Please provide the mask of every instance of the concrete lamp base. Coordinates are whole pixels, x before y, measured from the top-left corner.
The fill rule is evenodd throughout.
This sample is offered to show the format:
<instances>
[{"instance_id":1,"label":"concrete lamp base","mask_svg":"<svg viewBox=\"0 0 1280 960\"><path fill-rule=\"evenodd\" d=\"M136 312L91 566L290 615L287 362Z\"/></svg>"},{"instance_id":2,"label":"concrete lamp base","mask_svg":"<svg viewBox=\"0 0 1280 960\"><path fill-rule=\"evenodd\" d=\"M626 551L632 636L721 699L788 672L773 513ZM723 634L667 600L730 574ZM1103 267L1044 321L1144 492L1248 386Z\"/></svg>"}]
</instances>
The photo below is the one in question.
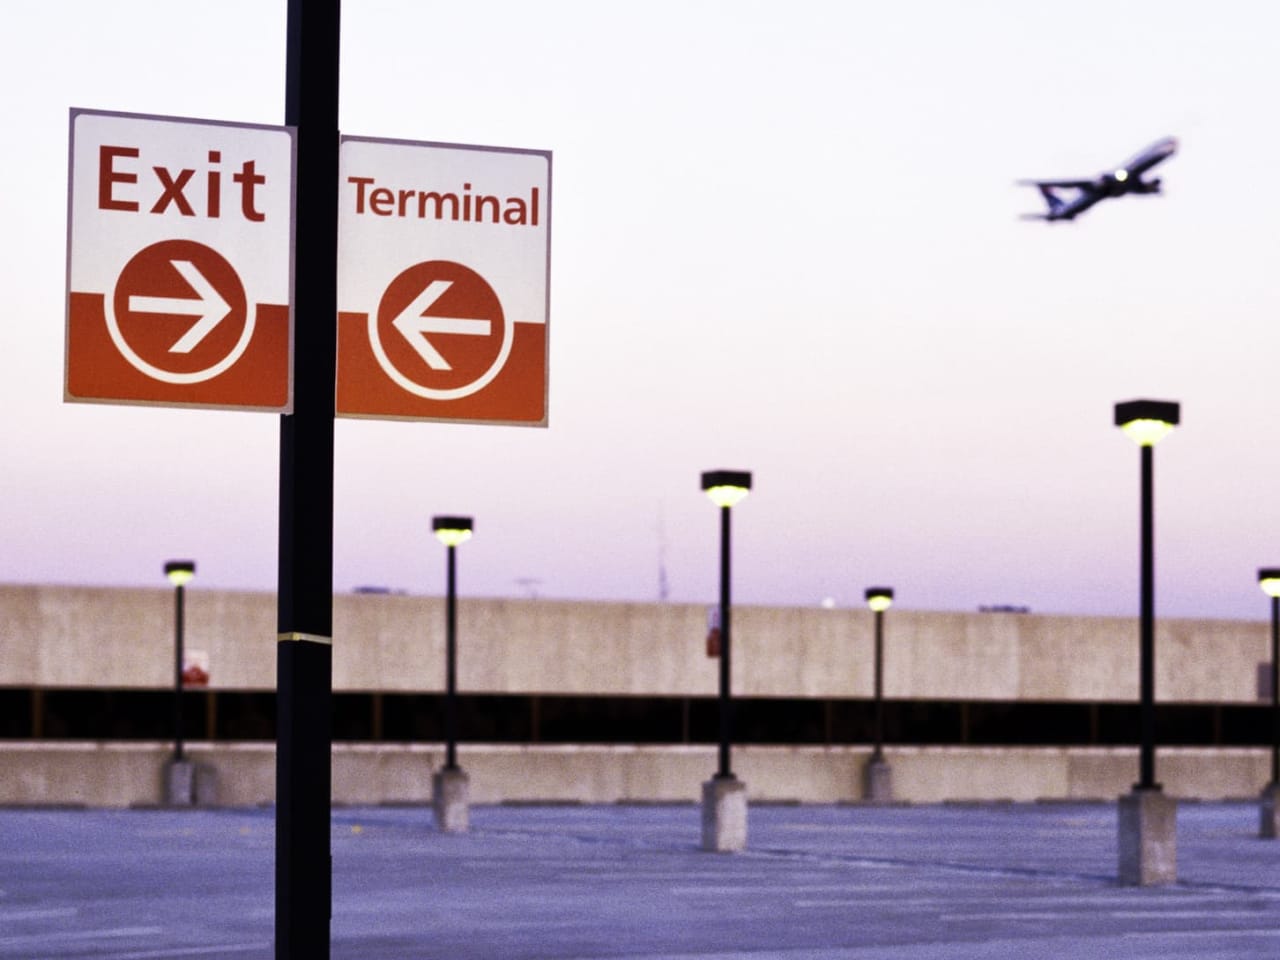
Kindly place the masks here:
<instances>
[{"instance_id":1,"label":"concrete lamp base","mask_svg":"<svg viewBox=\"0 0 1280 960\"><path fill-rule=\"evenodd\" d=\"M193 806L196 801L196 780L197 776L196 765L188 760L170 760L164 766L164 804L170 806Z\"/></svg>"},{"instance_id":2,"label":"concrete lamp base","mask_svg":"<svg viewBox=\"0 0 1280 960\"><path fill-rule=\"evenodd\" d=\"M1135 787L1132 792L1119 798L1118 836L1119 844L1119 882L1124 885L1139 886L1170 884L1176 882L1176 801L1168 797L1159 789L1142 789Z\"/></svg>"},{"instance_id":3,"label":"concrete lamp base","mask_svg":"<svg viewBox=\"0 0 1280 960\"><path fill-rule=\"evenodd\" d=\"M461 768L454 769L442 769L434 773L432 779L432 802L436 825L439 830L446 833L463 833L469 829L469 777Z\"/></svg>"},{"instance_id":4,"label":"concrete lamp base","mask_svg":"<svg viewBox=\"0 0 1280 960\"><path fill-rule=\"evenodd\" d=\"M717 776L702 784L702 849L711 852L737 852L745 849L747 838L747 797L745 784L735 777L721 777Z\"/></svg>"},{"instance_id":5,"label":"concrete lamp base","mask_svg":"<svg viewBox=\"0 0 1280 960\"><path fill-rule=\"evenodd\" d=\"M164 774L164 804L170 806L216 806L218 802L217 787L217 777L215 769L207 763L198 763L188 760L176 761L171 759L165 763Z\"/></svg>"},{"instance_id":6,"label":"concrete lamp base","mask_svg":"<svg viewBox=\"0 0 1280 960\"><path fill-rule=\"evenodd\" d=\"M1273 783L1264 788L1260 798L1260 827L1259 834L1260 838L1273 839L1280 838L1280 784Z\"/></svg>"},{"instance_id":7,"label":"concrete lamp base","mask_svg":"<svg viewBox=\"0 0 1280 960\"><path fill-rule=\"evenodd\" d=\"M872 804L888 804L893 802L892 771L890 765L882 757L869 759L863 770L863 801Z\"/></svg>"}]
</instances>

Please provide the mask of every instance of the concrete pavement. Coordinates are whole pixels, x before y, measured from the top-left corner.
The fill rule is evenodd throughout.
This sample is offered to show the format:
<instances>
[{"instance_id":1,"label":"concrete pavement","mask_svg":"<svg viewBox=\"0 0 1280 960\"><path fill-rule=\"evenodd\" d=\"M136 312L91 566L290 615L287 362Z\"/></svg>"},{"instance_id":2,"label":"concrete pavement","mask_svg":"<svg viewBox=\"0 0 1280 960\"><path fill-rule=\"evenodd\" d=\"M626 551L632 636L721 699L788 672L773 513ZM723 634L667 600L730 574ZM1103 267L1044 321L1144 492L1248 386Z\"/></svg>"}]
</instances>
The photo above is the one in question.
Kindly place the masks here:
<instances>
[{"instance_id":1,"label":"concrete pavement","mask_svg":"<svg viewBox=\"0 0 1280 960\"><path fill-rule=\"evenodd\" d=\"M1179 809L1179 884L1141 890L1116 885L1116 804L1014 804L893 807L753 806L748 851L732 855L701 852L699 810L693 803L664 806L475 806L469 834L438 833L428 807L337 808L333 814L334 904L332 957L353 960L522 960L606 958L844 960L991 958L1251 958L1280 956L1280 842L1257 839L1258 810L1254 804L1182 804ZM273 812L255 810L0 810L0 958L30 960L49 958L266 960L272 956Z\"/></svg>"}]
</instances>

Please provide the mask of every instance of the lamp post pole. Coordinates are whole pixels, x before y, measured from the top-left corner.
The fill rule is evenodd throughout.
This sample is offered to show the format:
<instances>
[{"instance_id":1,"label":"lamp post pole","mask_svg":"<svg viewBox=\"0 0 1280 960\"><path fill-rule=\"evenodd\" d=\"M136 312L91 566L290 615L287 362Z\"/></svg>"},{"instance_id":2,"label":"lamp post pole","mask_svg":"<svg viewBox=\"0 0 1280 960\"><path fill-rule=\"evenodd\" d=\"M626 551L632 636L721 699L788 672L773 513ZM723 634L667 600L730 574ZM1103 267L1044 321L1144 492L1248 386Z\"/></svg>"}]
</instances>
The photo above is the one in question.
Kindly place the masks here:
<instances>
[{"instance_id":1,"label":"lamp post pole","mask_svg":"<svg viewBox=\"0 0 1280 960\"><path fill-rule=\"evenodd\" d=\"M1140 636L1140 776L1138 785L1139 789L1154 790L1161 789L1155 778L1154 633L1154 531L1153 446L1144 444L1141 448L1141 517Z\"/></svg>"},{"instance_id":2,"label":"lamp post pole","mask_svg":"<svg viewBox=\"0 0 1280 960\"><path fill-rule=\"evenodd\" d=\"M456 748L457 730L456 684L456 545L451 544L446 547L447 563L446 636L446 757L445 770L457 770Z\"/></svg>"},{"instance_id":3,"label":"lamp post pole","mask_svg":"<svg viewBox=\"0 0 1280 960\"><path fill-rule=\"evenodd\" d=\"M173 758L175 763L184 760L182 692L183 680L184 638L184 586L180 584L175 587L175 649L174 682L174 749Z\"/></svg>"},{"instance_id":4,"label":"lamp post pole","mask_svg":"<svg viewBox=\"0 0 1280 960\"><path fill-rule=\"evenodd\" d=\"M1270 597L1271 617L1271 646L1270 673L1272 728L1270 787L1271 792L1280 791L1280 568L1263 568L1258 571L1259 587Z\"/></svg>"},{"instance_id":5,"label":"lamp post pole","mask_svg":"<svg viewBox=\"0 0 1280 960\"><path fill-rule=\"evenodd\" d=\"M1271 767L1270 782L1273 787L1280 787L1280 595L1271 595L1271 662L1270 666L1271 682L1272 728Z\"/></svg>"},{"instance_id":6,"label":"lamp post pole","mask_svg":"<svg viewBox=\"0 0 1280 960\"><path fill-rule=\"evenodd\" d=\"M173 764L184 762L183 709L182 697L184 657L185 585L194 577L196 563L187 559L165 562L164 569L165 576L175 588L174 642L174 676L173 721L174 739Z\"/></svg>"},{"instance_id":7,"label":"lamp post pole","mask_svg":"<svg viewBox=\"0 0 1280 960\"><path fill-rule=\"evenodd\" d=\"M1260 838L1275 839L1280 835L1280 568L1263 568L1258 571L1259 586L1270 599L1271 626L1270 671L1272 729L1270 757L1270 776L1268 784L1262 792L1260 807Z\"/></svg>"},{"instance_id":8,"label":"lamp post pole","mask_svg":"<svg viewBox=\"0 0 1280 960\"><path fill-rule=\"evenodd\" d=\"M720 628L719 695L719 742L717 778L731 779L730 748L733 721L730 685L731 671L730 586L731 505L724 505L720 507L721 521L720 546L720 585L719 594Z\"/></svg>"},{"instance_id":9,"label":"lamp post pole","mask_svg":"<svg viewBox=\"0 0 1280 960\"><path fill-rule=\"evenodd\" d=\"M883 610L876 610L874 614L875 622L875 708L873 761L879 761L883 759Z\"/></svg>"}]
</instances>

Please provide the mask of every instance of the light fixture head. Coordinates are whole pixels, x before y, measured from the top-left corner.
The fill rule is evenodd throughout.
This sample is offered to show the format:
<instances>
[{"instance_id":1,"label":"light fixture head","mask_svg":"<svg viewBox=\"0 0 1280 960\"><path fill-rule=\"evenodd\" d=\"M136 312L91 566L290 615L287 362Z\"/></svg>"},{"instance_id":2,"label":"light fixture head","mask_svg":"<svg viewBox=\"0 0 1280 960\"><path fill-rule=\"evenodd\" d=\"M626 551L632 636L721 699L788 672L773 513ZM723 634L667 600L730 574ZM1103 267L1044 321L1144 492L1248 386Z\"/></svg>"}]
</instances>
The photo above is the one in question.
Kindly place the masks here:
<instances>
[{"instance_id":1,"label":"light fixture head","mask_svg":"<svg viewBox=\"0 0 1280 960\"><path fill-rule=\"evenodd\" d=\"M164 574L175 587L183 586L193 579L195 572L195 562L191 560L176 560L166 562L164 566Z\"/></svg>"},{"instance_id":2,"label":"light fixture head","mask_svg":"<svg viewBox=\"0 0 1280 960\"><path fill-rule=\"evenodd\" d=\"M1169 433L1180 421L1180 407L1178 402L1140 399L1115 404L1115 425L1121 428L1123 432L1141 446L1152 446Z\"/></svg>"},{"instance_id":3,"label":"light fixture head","mask_svg":"<svg viewBox=\"0 0 1280 960\"><path fill-rule=\"evenodd\" d=\"M455 547L471 538L473 531L473 521L471 517L451 516L435 516L433 520L433 530L437 538L447 547Z\"/></svg>"},{"instance_id":4,"label":"light fixture head","mask_svg":"<svg viewBox=\"0 0 1280 960\"><path fill-rule=\"evenodd\" d=\"M751 488L752 477L749 471L716 470L701 473L701 489L706 492L712 501L719 507L732 507L746 497Z\"/></svg>"},{"instance_id":5,"label":"light fixture head","mask_svg":"<svg viewBox=\"0 0 1280 960\"><path fill-rule=\"evenodd\" d=\"M871 587L866 589L865 596L866 601L871 610L878 613L887 610L893 603L893 589L888 587Z\"/></svg>"},{"instance_id":6,"label":"light fixture head","mask_svg":"<svg viewBox=\"0 0 1280 960\"><path fill-rule=\"evenodd\" d=\"M1269 596L1275 598L1280 597L1280 568L1262 568L1258 570L1258 580L1259 586L1264 593Z\"/></svg>"}]
</instances>

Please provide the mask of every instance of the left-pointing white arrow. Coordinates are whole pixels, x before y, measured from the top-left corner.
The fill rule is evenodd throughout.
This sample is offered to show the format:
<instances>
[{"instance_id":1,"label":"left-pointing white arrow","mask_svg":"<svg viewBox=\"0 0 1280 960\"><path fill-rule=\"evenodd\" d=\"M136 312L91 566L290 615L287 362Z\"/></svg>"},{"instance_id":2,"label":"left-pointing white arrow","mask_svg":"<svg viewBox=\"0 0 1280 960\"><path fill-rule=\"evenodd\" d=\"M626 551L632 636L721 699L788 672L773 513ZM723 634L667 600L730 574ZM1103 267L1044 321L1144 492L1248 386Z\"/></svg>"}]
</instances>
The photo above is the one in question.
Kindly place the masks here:
<instances>
[{"instance_id":1,"label":"left-pointing white arrow","mask_svg":"<svg viewBox=\"0 0 1280 960\"><path fill-rule=\"evenodd\" d=\"M129 311L137 313L167 314L198 317L197 322L169 348L169 352L183 354L191 352L231 313L231 307L193 263L185 260L171 260L171 264L196 294L196 298L184 298L129 296Z\"/></svg>"},{"instance_id":2,"label":"left-pointing white arrow","mask_svg":"<svg viewBox=\"0 0 1280 960\"><path fill-rule=\"evenodd\" d=\"M488 336L491 332L491 320L423 315L452 285L452 281L433 280L391 323L430 368L437 370L452 370L451 365L426 337L427 333L455 334L477 336Z\"/></svg>"}]
</instances>

